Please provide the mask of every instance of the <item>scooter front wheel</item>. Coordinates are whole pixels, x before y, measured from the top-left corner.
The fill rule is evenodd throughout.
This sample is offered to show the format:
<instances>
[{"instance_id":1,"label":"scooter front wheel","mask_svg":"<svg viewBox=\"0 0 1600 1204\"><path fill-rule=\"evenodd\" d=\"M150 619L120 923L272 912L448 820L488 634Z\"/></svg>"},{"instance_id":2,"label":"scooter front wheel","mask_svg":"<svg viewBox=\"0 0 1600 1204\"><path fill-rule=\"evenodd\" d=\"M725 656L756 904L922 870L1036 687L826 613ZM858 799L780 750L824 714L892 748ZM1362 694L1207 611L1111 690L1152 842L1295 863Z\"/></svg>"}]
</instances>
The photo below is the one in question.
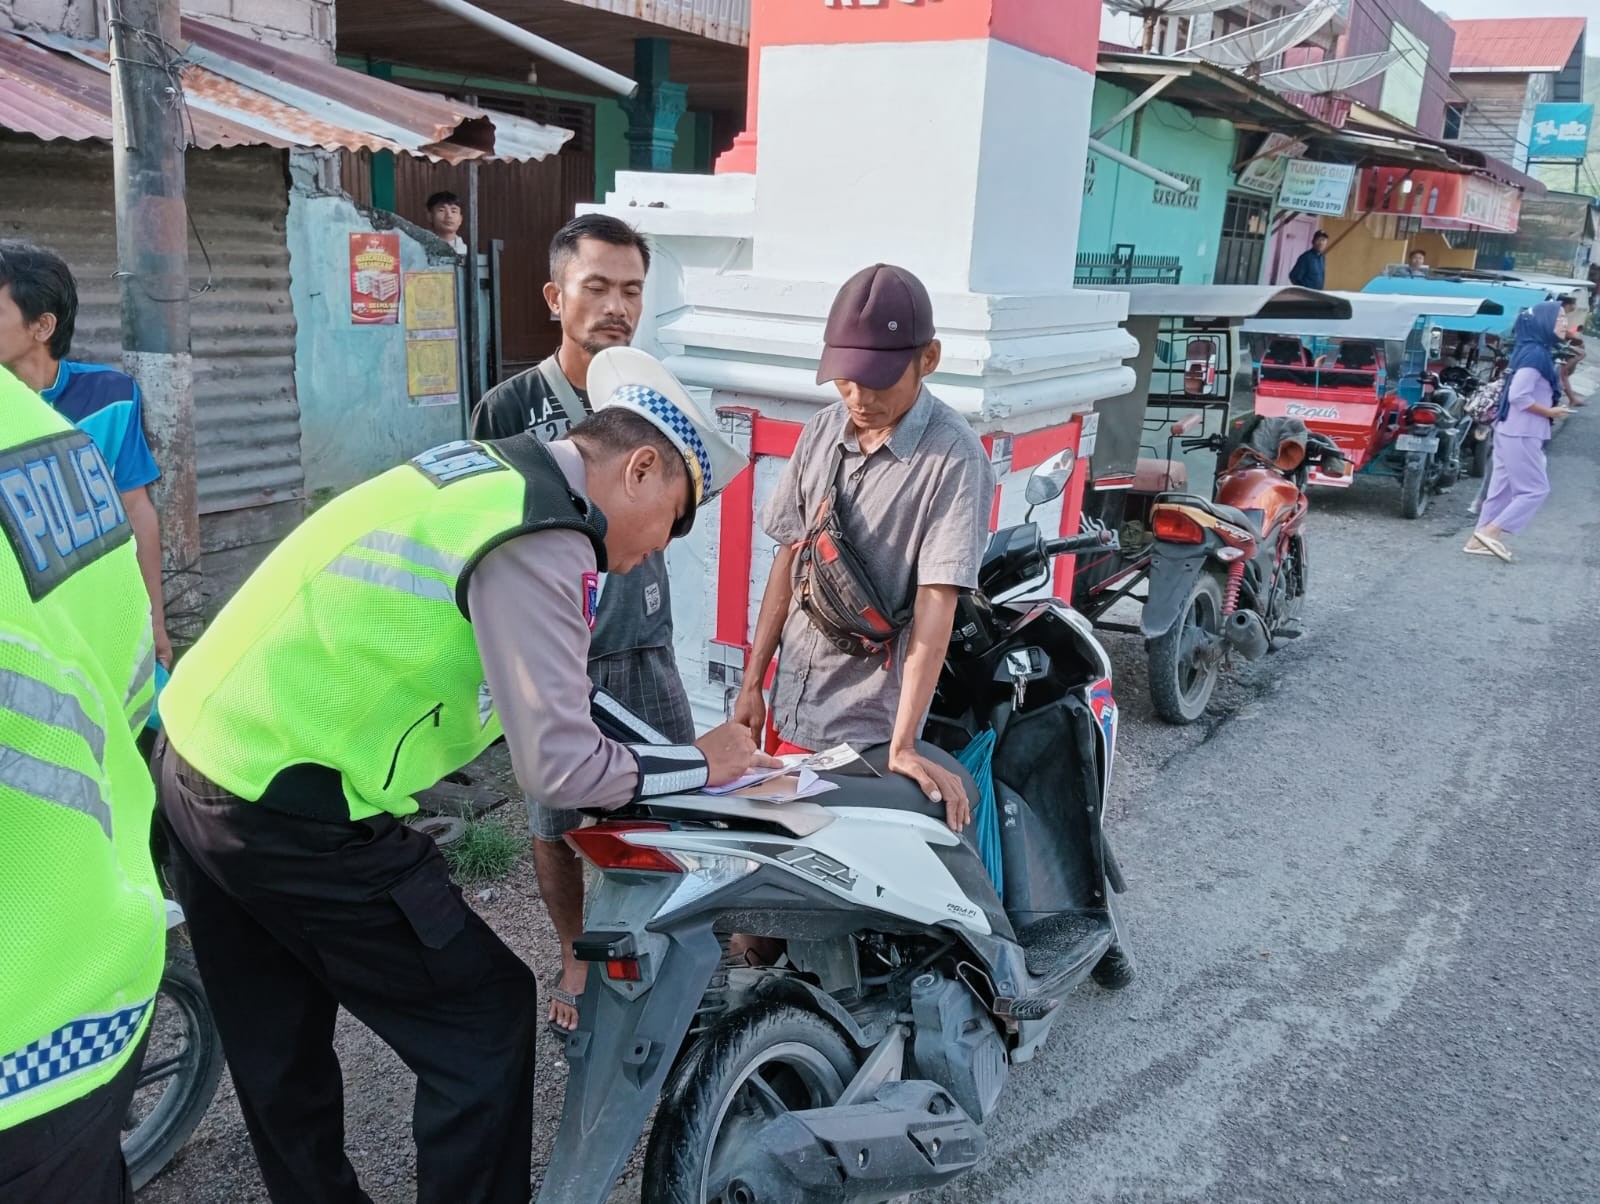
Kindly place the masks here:
<instances>
[{"instance_id":1,"label":"scooter front wheel","mask_svg":"<svg viewBox=\"0 0 1600 1204\"><path fill-rule=\"evenodd\" d=\"M755 1137L769 1122L786 1111L804 1111L833 1105L855 1074L857 1064L851 1045L834 1025L814 1013L786 1004L762 1004L736 1013L701 1038L700 1047L683 1059L667 1082L647 1150L641 1197L644 1204L755 1204L793 1198L794 1183Z\"/></svg>"},{"instance_id":2,"label":"scooter front wheel","mask_svg":"<svg viewBox=\"0 0 1600 1204\"><path fill-rule=\"evenodd\" d=\"M1221 584L1210 572L1200 572L1183 610L1181 618L1163 635L1149 642L1147 656L1152 703L1158 716L1167 723L1182 725L1192 723L1203 714L1215 687L1222 655L1223 597Z\"/></svg>"}]
</instances>

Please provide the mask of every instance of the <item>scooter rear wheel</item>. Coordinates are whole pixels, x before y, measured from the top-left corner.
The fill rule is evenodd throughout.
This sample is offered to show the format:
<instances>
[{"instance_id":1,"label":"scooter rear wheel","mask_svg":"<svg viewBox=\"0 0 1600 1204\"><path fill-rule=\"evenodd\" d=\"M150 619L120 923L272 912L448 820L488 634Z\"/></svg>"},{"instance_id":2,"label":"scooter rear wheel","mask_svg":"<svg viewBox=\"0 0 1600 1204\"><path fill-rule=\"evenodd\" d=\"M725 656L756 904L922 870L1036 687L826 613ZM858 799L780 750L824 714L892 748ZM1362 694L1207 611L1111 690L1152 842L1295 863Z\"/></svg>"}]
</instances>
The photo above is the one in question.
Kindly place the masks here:
<instances>
[{"instance_id":1,"label":"scooter rear wheel","mask_svg":"<svg viewBox=\"0 0 1600 1204\"><path fill-rule=\"evenodd\" d=\"M1147 656L1152 703L1158 716L1167 723L1182 725L1194 722L1204 713L1220 672L1223 593L1217 578L1209 572L1201 572L1183 609L1182 616L1167 633L1149 642Z\"/></svg>"},{"instance_id":2,"label":"scooter rear wheel","mask_svg":"<svg viewBox=\"0 0 1600 1204\"><path fill-rule=\"evenodd\" d=\"M760 1204L792 1198L793 1183L769 1163L754 1136L768 1121L786 1111L802 1111L834 1104L856 1072L857 1064L851 1045L834 1025L813 1013L788 1004L763 1004L737 1012L701 1038L700 1047L682 1060L668 1080L647 1149L641 1196L643 1204Z\"/></svg>"}]
</instances>

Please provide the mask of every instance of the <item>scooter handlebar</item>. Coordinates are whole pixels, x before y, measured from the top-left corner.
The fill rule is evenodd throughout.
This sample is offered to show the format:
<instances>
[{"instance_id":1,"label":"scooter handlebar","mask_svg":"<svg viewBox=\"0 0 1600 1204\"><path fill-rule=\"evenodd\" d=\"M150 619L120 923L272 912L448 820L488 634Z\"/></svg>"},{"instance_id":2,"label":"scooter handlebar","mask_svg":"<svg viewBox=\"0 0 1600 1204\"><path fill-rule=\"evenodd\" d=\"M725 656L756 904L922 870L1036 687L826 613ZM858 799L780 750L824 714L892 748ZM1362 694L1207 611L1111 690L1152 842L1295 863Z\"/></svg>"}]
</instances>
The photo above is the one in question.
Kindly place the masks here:
<instances>
[{"instance_id":1,"label":"scooter handlebar","mask_svg":"<svg viewBox=\"0 0 1600 1204\"><path fill-rule=\"evenodd\" d=\"M1095 550L1115 551L1120 549L1117 533L1109 529L1071 537L1058 538L1046 541L1045 546L1046 554L1051 557Z\"/></svg>"}]
</instances>

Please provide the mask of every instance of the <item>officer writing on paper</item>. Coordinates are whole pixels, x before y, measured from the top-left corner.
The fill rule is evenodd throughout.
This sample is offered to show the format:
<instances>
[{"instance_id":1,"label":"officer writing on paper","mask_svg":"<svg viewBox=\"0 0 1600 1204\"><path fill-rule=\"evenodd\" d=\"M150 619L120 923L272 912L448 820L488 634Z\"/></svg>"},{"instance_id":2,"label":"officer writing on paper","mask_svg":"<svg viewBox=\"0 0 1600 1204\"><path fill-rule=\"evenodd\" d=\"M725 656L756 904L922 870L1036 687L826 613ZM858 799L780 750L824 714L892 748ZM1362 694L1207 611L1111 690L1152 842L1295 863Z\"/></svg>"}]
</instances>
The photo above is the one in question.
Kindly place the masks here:
<instances>
[{"instance_id":1,"label":"officer writing on paper","mask_svg":"<svg viewBox=\"0 0 1600 1204\"><path fill-rule=\"evenodd\" d=\"M472 436L479 439L501 439L525 431L545 443L559 438L593 411L587 390L589 367L602 350L629 344L640 318L651 251L645 238L627 223L607 215L589 213L566 223L552 239L544 298L561 327L560 348L540 364L505 381L486 393L473 412ZM597 615L590 642L588 672L592 682L674 743L692 739L694 728L690 704L674 657L671 597L665 556L657 551L625 575L614 570L600 578ZM583 863L563 838L583 821L580 813L526 799L538 884L562 948L561 980L550 992L550 1023L566 1031L577 1028L577 996L584 988L588 964L575 957L573 943L583 930Z\"/></svg>"},{"instance_id":2,"label":"officer writing on paper","mask_svg":"<svg viewBox=\"0 0 1600 1204\"><path fill-rule=\"evenodd\" d=\"M599 572L628 570L667 545L746 463L671 375L644 352L618 347L595 357L587 378L595 413L548 447L527 433L492 442L463 441L436 448L334 500L292 533L241 588L175 672L161 703L166 738L158 747L161 815L173 842L174 875L262 1175L276 1204L365 1201L343 1147L343 1091L331 1040L339 1004L379 1034L418 1076L414 1118L418 1204L495 1204L528 1200L537 999L534 975L463 901L432 841L398 821L416 808L411 795L467 764L504 733L520 785L550 806L603 808L731 780L767 759L746 730L724 724L691 744L665 745L592 687L585 670Z\"/></svg>"},{"instance_id":3,"label":"officer writing on paper","mask_svg":"<svg viewBox=\"0 0 1600 1204\"><path fill-rule=\"evenodd\" d=\"M104 1204L132 1199L121 1149L121 1130L133 1097L164 959L164 910L148 843L154 790L135 741L153 705L155 659L150 609L135 551L133 523L119 496L111 469L88 434L74 428L5 369L0 372L0 670L0 1150L0 1199L9 1204Z\"/></svg>"}]
</instances>

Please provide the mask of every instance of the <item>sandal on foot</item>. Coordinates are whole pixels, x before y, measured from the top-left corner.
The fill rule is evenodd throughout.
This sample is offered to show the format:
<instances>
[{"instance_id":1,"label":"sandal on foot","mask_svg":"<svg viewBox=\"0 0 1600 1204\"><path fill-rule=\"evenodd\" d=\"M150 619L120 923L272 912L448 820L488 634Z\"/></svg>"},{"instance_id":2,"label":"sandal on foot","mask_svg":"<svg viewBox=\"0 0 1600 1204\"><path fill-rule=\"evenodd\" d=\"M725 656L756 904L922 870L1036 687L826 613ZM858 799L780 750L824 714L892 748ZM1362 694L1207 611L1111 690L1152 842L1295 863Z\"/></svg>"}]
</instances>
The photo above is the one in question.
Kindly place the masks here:
<instances>
[{"instance_id":1,"label":"sandal on foot","mask_svg":"<svg viewBox=\"0 0 1600 1204\"><path fill-rule=\"evenodd\" d=\"M1507 563L1512 562L1513 558L1509 549L1497 538L1485 535L1480 532L1474 532L1473 539L1487 549L1493 555Z\"/></svg>"},{"instance_id":2,"label":"sandal on foot","mask_svg":"<svg viewBox=\"0 0 1600 1204\"><path fill-rule=\"evenodd\" d=\"M1462 549L1464 553L1474 555L1494 557L1495 553L1487 547L1475 542L1468 545Z\"/></svg>"},{"instance_id":3,"label":"sandal on foot","mask_svg":"<svg viewBox=\"0 0 1600 1204\"><path fill-rule=\"evenodd\" d=\"M559 987L551 987L550 992L553 1002L562 1004L572 1008L575 1012L580 1004L578 996ZM546 1027L558 1040L565 1042L574 1030L570 1030L562 1026L552 1018L547 1018Z\"/></svg>"}]
</instances>

